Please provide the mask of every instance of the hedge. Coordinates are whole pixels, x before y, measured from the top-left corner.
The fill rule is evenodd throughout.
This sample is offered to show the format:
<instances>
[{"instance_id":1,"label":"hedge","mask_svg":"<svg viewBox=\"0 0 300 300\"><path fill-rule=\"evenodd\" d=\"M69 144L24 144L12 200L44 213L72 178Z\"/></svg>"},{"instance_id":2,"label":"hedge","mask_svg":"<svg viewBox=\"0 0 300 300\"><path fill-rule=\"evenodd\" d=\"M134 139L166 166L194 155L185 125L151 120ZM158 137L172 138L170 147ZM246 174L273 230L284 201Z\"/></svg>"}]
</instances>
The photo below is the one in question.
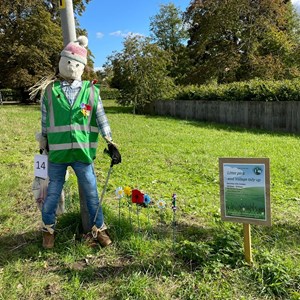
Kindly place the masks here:
<instances>
[{"instance_id":1,"label":"hedge","mask_svg":"<svg viewBox=\"0 0 300 300\"><path fill-rule=\"evenodd\" d=\"M102 89L100 86L100 93L101 99L106 100L113 100L118 98L120 94L119 90L118 89L103 87Z\"/></svg>"},{"instance_id":2,"label":"hedge","mask_svg":"<svg viewBox=\"0 0 300 300\"><path fill-rule=\"evenodd\" d=\"M300 79L292 79L294 80L272 81L253 80L246 82L238 82L219 85L215 84L196 86L179 87L177 94L174 100L201 100L240 101L300 101Z\"/></svg>"},{"instance_id":3,"label":"hedge","mask_svg":"<svg viewBox=\"0 0 300 300\"><path fill-rule=\"evenodd\" d=\"M21 101L22 95L21 97L21 92L19 90L7 89L0 89L0 90L2 97L2 101L8 102L11 101Z\"/></svg>"},{"instance_id":4,"label":"hedge","mask_svg":"<svg viewBox=\"0 0 300 300\"><path fill-rule=\"evenodd\" d=\"M273 81L253 80L246 82L236 82L228 84L211 84L198 86L190 85L185 87L181 86L176 88L177 91L171 100L203 100L210 101L208 100L233 101L300 101L300 79L295 79L291 80ZM104 87L99 90L102 100L112 100L117 99L120 95L120 91L116 89ZM21 101L21 94L18 90L6 89L0 89L4 101Z\"/></svg>"}]
</instances>

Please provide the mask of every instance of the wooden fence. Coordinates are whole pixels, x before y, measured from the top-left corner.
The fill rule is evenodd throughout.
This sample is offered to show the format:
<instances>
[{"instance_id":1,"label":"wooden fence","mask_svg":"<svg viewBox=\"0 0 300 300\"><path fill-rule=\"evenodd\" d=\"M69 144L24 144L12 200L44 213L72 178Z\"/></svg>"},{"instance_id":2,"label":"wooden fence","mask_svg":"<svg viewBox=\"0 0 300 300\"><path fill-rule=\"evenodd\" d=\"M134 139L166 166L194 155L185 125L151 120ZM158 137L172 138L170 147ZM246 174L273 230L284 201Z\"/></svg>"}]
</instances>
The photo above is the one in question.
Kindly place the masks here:
<instances>
[{"instance_id":1,"label":"wooden fence","mask_svg":"<svg viewBox=\"0 0 300 300\"><path fill-rule=\"evenodd\" d=\"M255 128L272 131L277 131L295 133L300 133L300 102L296 101L288 101L282 102L278 101L274 102L236 101L210 101L188 100L164 101L160 100L149 104L146 108L146 113L164 116L170 116L182 119L203 121L208 122L214 122L224 124L236 125L248 128Z\"/></svg>"}]
</instances>

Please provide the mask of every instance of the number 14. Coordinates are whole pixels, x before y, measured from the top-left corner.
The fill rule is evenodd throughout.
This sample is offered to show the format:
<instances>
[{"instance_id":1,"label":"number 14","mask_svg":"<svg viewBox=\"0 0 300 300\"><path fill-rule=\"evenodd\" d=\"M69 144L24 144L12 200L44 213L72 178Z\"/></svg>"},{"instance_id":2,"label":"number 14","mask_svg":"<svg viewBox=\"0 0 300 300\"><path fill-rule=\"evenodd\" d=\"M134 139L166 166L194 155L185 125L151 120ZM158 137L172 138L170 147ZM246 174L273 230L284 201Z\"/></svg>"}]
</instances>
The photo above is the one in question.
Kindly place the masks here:
<instances>
[{"instance_id":1,"label":"number 14","mask_svg":"<svg viewBox=\"0 0 300 300\"><path fill-rule=\"evenodd\" d=\"M44 161L42 162L38 161L36 162L37 166L37 169L41 169L45 170L46 168L45 162Z\"/></svg>"}]
</instances>

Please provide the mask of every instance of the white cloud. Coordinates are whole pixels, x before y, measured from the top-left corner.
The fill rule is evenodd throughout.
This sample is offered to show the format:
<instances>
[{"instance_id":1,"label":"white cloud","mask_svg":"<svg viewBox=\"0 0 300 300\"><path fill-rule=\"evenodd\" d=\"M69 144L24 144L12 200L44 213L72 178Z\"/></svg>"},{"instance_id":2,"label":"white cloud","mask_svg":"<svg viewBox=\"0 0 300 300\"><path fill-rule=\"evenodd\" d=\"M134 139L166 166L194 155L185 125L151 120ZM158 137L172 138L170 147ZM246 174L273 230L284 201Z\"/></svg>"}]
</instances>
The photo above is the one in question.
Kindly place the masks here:
<instances>
[{"instance_id":1,"label":"white cloud","mask_svg":"<svg viewBox=\"0 0 300 300\"><path fill-rule=\"evenodd\" d=\"M103 38L104 34L101 32L97 32L96 35L97 38L99 39Z\"/></svg>"},{"instance_id":2,"label":"white cloud","mask_svg":"<svg viewBox=\"0 0 300 300\"><path fill-rule=\"evenodd\" d=\"M121 30L117 30L119 31L111 32L110 35L118 37L126 37L128 33L122 32Z\"/></svg>"},{"instance_id":3,"label":"white cloud","mask_svg":"<svg viewBox=\"0 0 300 300\"><path fill-rule=\"evenodd\" d=\"M104 68L102 67L94 67L94 70L95 72L100 71L104 71Z\"/></svg>"},{"instance_id":4,"label":"white cloud","mask_svg":"<svg viewBox=\"0 0 300 300\"><path fill-rule=\"evenodd\" d=\"M129 36L144 36L143 34L130 32L118 30L119 31L117 31L110 33L110 35L118 37L125 37L125 38Z\"/></svg>"}]
</instances>

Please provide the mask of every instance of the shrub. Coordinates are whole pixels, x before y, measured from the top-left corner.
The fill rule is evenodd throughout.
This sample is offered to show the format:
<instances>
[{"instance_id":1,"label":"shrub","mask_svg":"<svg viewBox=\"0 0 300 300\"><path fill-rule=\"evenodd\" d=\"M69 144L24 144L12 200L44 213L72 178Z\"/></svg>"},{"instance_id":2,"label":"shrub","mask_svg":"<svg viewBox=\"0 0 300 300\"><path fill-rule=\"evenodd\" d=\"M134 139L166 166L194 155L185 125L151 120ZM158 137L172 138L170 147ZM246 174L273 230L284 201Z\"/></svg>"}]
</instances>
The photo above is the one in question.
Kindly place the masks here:
<instances>
[{"instance_id":1,"label":"shrub","mask_svg":"<svg viewBox=\"0 0 300 300\"><path fill-rule=\"evenodd\" d=\"M19 90L7 89L0 89L0 91L2 95L2 100L5 101L21 101L21 94Z\"/></svg>"},{"instance_id":2,"label":"shrub","mask_svg":"<svg viewBox=\"0 0 300 300\"><path fill-rule=\"evenodd\" d=\"M178 91L174 99L177 100L204 100L209 101L213 100L232 101L300 101L300 79L293 79L295 80L271 81L253 80L246 82L236 82L228 84L223 84L219 85L215 84L195 86L196 85L187 86L178 88Z\"/></svg>"},{"instance_id":3,"label":"shrub","mask_svg":"<svg viewBox=\"0 0 300 300\"><path fill-rule=\"evenodd\" d=\"M100 94L102 99L105 100L113 100L117 99L120 95L120 93L118 89L112 88L107 88L105 87L101 88L100 86Z\"/></svg>"}]
</instances>

